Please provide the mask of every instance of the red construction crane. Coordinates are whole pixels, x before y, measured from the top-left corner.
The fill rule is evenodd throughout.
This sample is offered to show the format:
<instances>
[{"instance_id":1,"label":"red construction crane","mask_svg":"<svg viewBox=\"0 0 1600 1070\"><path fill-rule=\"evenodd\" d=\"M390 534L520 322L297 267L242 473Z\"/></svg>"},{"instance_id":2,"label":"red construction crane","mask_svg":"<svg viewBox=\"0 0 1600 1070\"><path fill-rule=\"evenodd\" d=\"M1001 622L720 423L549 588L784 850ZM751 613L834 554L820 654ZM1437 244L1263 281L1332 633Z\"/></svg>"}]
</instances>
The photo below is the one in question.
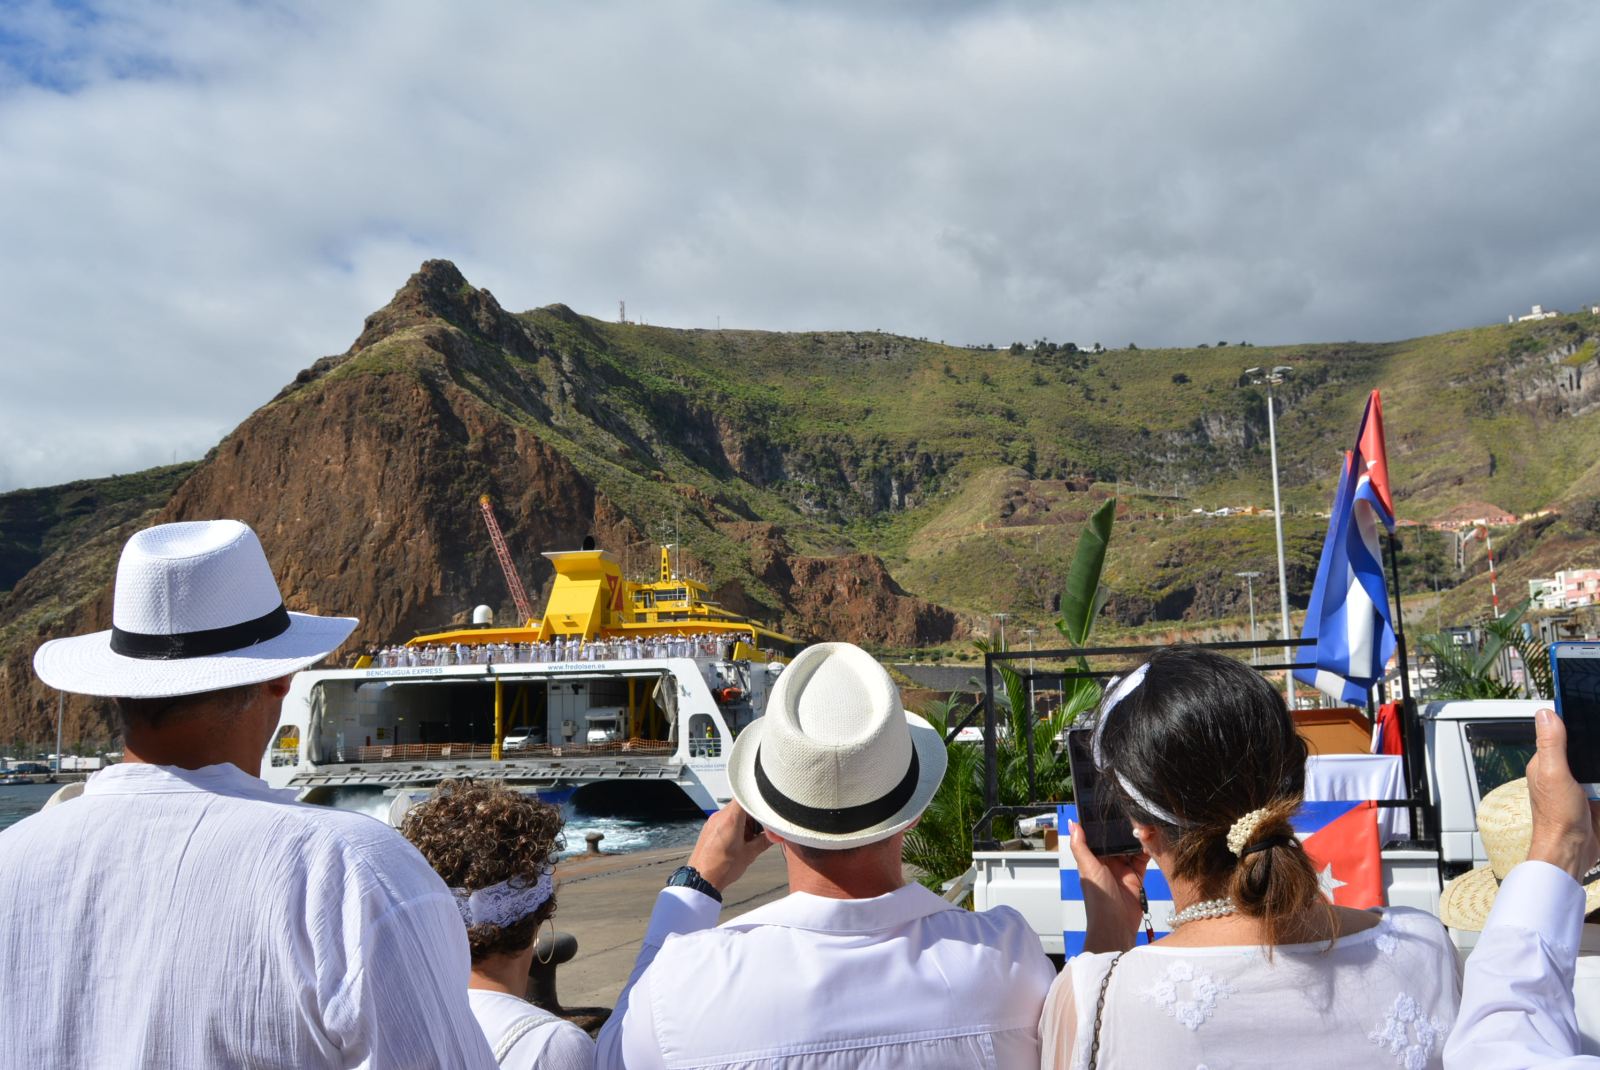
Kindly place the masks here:
<instances>
[{"instance_id":1,"label":"red construction crane","mask_svg":"<svg viewBox=\"0 0 1600 1070\"><path fill-rule=\"evenodd\" d=\"M508 548L495 516L489 495L485 494L480 497L480 505L495 551L520 618L521 623L525 624L532 619L531 605L514 565Z\"/></svg>"}]
</instances>

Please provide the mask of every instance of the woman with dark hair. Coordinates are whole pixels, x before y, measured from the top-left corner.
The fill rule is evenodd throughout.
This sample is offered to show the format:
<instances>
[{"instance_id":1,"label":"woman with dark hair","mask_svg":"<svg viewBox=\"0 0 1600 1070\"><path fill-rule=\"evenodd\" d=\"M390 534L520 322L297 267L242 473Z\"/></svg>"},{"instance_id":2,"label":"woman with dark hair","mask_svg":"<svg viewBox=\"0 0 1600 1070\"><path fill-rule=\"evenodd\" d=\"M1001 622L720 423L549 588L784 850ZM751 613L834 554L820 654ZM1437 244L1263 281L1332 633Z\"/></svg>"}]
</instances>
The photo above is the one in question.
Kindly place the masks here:
<instances>
[{"instance_id":1,"label":"woman with dark hair","mask_svg":"<svg viewBox=\"0 0 1600 1070\"><path fill-rule=\"evenodd\" d=\"M1160 652L1109 686L1094 729L1094 758L1109 786L1115 785L1146 854L1101 859L1089 853L1082 829L1073 827L1069 843L1083 880L1090 924L1086 953L1071 959L1046 1000L1040 1024L1044 1068L1251 1066L1436 1068L1460 997L1460 963L1440 922L1429 914L1404 908L1362 911L1331 905L1289 822L1303 800L1307 750L1281 697L1259 673L1228 657L1181 645ZM1174 908L1170 936L1135 948L1141 916L1140 891L1147 862L1154 859L1170 886Z\"/></svg>"},{"instance_id":2,"label":"woman with dark hair","mask_svg":"<svg viewBox=\"0 0 1600 1070\"><path fill-rule=\"evenodd\" d=\"M500 1065L525 1070L587 1070L593 1059L594 1042L580 1028L524 1000L538 929L553 916L556 905L553 881L554 854L560 849L563 818L558 809L502 785L463 779L443 781L431 797L408 812L400 829L451 889L467 931L471 957L469 1003Z\"/></svg>"}]
</instances>

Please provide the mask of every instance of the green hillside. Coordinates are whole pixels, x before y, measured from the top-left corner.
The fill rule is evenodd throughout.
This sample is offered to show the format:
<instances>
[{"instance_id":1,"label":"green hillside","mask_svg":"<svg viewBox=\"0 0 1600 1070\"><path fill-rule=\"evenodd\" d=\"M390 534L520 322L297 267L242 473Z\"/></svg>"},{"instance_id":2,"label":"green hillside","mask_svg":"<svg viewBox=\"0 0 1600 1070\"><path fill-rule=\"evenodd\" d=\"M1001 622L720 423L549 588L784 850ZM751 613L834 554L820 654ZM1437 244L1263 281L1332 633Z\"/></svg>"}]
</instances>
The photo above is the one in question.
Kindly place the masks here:
<instances>
[{"instance_id":1,"label":"green hillside","mask_svg":"<svg viewBox=\"0 0 1600 1070\"><path fill-rule=\"evenodd\" d=\"M1246 365L1289 366L1278 417L1291 601L1302 605L1314 574L1335 477L1371 387L1382 388L1397 509L1402 519L1425 522L1488 505L1519 515L1600 492L1600 394L1592 394L1598 324L1588 313L1537 323L1482 327L1394 343L1070 352L1052 349L974 350L878 334L683 331L577 319L562 310L540 310L523 316L606 376L604 410L647 439L678 447L638 454L589 424L578 450L647 480L659 465L675 486L689 485L730 513L775 521L808 549L857 548L881 554L905 589L978 618L1001 610L1045 620L1078 524L1101 498L1120 489L1125 511L1108 567L1114 623L1242 617L1247 609L1238 571L1259 570L1257 611L1275 608L1276 564L1270 516L1198 517L1192 510L1271 505L1264 393L1240 382ZM1469 551L1468 572L1456 573L1450 535L1415 528L1407 534L1405 583L1410 590L1450 589L1483 567L1480 550ZM695 536L716 541L714 523Z\"/></svg>"},{"instance_id":2,"label":"green hillside","mask_svg":"<svg viewBox=\"0 0 1600 1070\"><path fill-rule=\"evenodd\" d=\"M10 590L19 579L49 555L65 547L85 542L105 530L160 507L194 468L194 462L160 467L127 475L77 481L52 487L24 489L0 495L0 595Z\"/></svg>"},{"instance_id":3,"label":"green hillside","mask_svg":"<svg viewBox=\"0 0 1600 1070\"><path fill-rule=\"evenodd\" d=\"M1238 497L1267 506L1265 400L1259 388L1239 386L1246 365L1289 365L1294 375L1280 393L1281 453L1286 506L1306 510L1325 509L1340 451L1349 444L1369 388L1383 388L1396 493L1414 517L1432 517L1466 501L1484 500L1519 514L1560 499L1600 456L1600 419L1585 405L1571 406L1562 379L1595 365L1596 318L1585 313L1537 323L1483 327L1397 343L1106 351L1098 354L966 349L877 334L684 331L583 320L583 331L543 309L524 318L557 333L561 343L634 385L623 398L609 391L603 404L627 409L635 422L659 420L685 404L707 410L787 458L784 497L791 507L836 523L924 505L979 471L1010 465L1039 480L1084 478L1166 486L1194 500ZM1559 427L1563 448L1552 451L1547 437Z\"/></svg>"},{"instance_id":4,"label":"green hillside","mask_svg":"<svg viewBox=\"0 0 1600 1070\"><path fill-rule=\"evenodd\" d=\"M878 333L680 330L591 320L557 304L513 316L443 262L431 262L377 314L349 355L321 360L267 406L317 405L329 386L358 377L459 386L557 451L619 508L643 538L679 541L712 583L735 583L758 610L779 600L763 570L763 540L775 529L793 552L823 556L858 550L878 555L905 591L954 610L979 631L997 611L1046 622L1079 524L1100 501L1115 493L1122 504L1108 567L1111 625L1243 620L1247 609L1237 571L1258 570L1257 612L1274 617L1277 565L1268 515L1204 516L1223 507L1271 509L1265 394L1242 377L1246 366L1289 366L1278 418L1291 599L1302 606L1313 576L1337 469L1371 388L1382 388L1396 506L1402 519L1424 521L1496 507L1518 515L1600 496L1600 323L1586 313L1536 323L1486 326L1400 342L1080 351L1047 343L998 349L962 348ZM88 499L57 489L0 496L0 546L23 566L76 537ZM1471 580L1480 552L1457 574L1448 534L1408 533L1407 588L1447 591ZM1564 519L1547 523L1507 565L1513 586L1522 568L1555 568L1592 552L1597 533ZM101 491L105 508L146 508L187 473L180 465ZM468 451L439 473L468 501L494 473ZM378 405L360 417L378 438L407 432ZM617 548L638 569L649 550Z\"/></svg>"}]
</instances>

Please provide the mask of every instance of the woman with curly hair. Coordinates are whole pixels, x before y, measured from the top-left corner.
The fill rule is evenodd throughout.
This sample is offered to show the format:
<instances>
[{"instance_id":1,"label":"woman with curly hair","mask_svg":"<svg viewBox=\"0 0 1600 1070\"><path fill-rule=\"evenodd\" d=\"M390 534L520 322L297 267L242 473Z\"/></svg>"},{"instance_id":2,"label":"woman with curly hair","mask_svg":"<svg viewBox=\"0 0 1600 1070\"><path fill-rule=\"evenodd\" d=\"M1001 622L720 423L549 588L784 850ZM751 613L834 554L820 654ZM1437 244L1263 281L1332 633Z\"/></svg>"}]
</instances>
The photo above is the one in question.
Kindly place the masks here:
<instances>
[{"instance_id":1,"label":"woman with curly hair","mask_svg":"<svg viewBox=\"0 0 1600 1070\"><path fill-rule=\"evenodd\" d=\"M500 1065L521 1070L586 1070L592 1063L594 1042L580 1028L524 1000L538 929L554 914L553 856L560 847L563 818L558 809L498 784L463 779L442 781L431 797L408 812L400 830L449 886L467 929L471 955L470 1005Z\"/></svg>"}]
</instances>

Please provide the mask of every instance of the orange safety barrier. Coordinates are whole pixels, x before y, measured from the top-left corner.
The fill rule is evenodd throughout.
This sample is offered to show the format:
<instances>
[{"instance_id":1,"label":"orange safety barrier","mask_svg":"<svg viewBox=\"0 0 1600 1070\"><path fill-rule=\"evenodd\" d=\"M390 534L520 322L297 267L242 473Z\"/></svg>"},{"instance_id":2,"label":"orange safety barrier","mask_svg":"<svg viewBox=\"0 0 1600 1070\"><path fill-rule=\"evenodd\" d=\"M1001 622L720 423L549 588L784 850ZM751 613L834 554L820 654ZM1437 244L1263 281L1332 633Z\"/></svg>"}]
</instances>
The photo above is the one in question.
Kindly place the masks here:
<instances>
[{"instance_id":1,"label":"orange safety barrier","mask_svg":"<svg viewBox=\"0 0 1600 1070\"><path fill-rule=\"evenodd\" d=\"M444 744L401 744L356 747L353 758L347 754L344 761L354 764L378 762L424 761L450 759L490 759L493 755L493 746L486 743L448 743ZM542 745L503 749L502 760L511 761L523 758L563 758L591 756L666 756L676 752L676 744L657 740L629 740L594 744Z\"/></svg>"}]
</instances>

